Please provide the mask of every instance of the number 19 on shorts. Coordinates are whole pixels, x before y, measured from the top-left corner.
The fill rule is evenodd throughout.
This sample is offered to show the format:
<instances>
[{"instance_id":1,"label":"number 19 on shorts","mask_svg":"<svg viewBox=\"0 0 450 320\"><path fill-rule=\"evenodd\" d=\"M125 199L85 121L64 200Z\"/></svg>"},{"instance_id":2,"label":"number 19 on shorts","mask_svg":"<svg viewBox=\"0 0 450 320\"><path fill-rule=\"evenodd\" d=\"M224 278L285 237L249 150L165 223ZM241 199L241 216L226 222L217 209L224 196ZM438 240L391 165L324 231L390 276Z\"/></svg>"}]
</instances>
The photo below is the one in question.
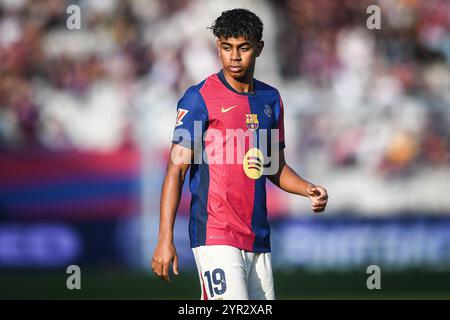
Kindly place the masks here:
<instances>
[{"instance_id":1,"label":"number 19 on shorts","mask_svg":"<svg viewBox=\"0 0 450 320\"><path fill-rule=\"evenodd\" d=\"M208 285L208 289L210 294L211 299L216 293L216 295L220 295L224 294L227 288L226 283L225 273L223 269L219 268L218 268L211 271L213 272L207 271L204 274L204 278L205 278Z\"/></svg>"}]
</instances>

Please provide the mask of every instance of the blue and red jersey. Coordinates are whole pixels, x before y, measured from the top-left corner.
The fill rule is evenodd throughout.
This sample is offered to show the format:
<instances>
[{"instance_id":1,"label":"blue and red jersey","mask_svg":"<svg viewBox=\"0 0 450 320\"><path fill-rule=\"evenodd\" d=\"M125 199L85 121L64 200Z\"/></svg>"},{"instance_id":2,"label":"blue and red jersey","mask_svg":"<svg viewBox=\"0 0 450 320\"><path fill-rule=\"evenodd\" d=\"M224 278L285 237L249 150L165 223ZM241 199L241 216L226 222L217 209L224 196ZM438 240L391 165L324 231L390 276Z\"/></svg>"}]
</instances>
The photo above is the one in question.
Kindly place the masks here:
<instances>
[{"instance_id":1,"label":"blue and red jersey","mask_svg":"<svg viewBox=\"0 0 450 320\"><path fill-rule=\"evenodd\" d=\"M189 229L191 247L206 245L228 245L251 252L270 252L270 228L267 218L266 193L263 157L271 154L271 142L261 144L260 141L265 139L262 129L266 130L268 139L270 139L272 130L277 129L279 134L275 145L280 149L284 148L283 104L278 90L254 78L254 91L250 93L239 93L228 84L222 71L210 76L198 84L189 88L178 102L177 109L177 121L172 142L194 150L199 146L203 161L191 164L189 186L192 194ZM234 162L226 161L228 147L225 145L236 138L227 134L238 131L249 133L238 151L239 142L235 142L232 157L236 157ZM190 134L181 136L176 134L179 128Z\"/></svg>"}]
</instances>

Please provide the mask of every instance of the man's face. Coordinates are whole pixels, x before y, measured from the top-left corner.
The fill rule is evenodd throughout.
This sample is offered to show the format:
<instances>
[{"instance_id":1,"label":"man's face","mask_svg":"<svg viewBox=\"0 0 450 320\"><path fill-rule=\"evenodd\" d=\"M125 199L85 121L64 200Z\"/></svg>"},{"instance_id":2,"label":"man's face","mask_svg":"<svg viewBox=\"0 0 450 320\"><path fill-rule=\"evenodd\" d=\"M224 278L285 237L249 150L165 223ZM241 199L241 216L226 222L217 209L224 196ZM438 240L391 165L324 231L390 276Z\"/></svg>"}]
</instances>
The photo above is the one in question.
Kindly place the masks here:
<instances>
[{"instance_id":1,"label":"man's face","mask_svg":"<svg viewBox=\"0 0 450 320\"><path fill-rule=\"evenodd\" d=\"M221 36L217 41L217 46L224 70L235 79L241 79L246 77L250 73L254 71L255 60L260 54L264 45L263 41L258 42L255 40L247 40L243 37L236 38L230 37L226 39Z\"/></svg>"}]
</instances>

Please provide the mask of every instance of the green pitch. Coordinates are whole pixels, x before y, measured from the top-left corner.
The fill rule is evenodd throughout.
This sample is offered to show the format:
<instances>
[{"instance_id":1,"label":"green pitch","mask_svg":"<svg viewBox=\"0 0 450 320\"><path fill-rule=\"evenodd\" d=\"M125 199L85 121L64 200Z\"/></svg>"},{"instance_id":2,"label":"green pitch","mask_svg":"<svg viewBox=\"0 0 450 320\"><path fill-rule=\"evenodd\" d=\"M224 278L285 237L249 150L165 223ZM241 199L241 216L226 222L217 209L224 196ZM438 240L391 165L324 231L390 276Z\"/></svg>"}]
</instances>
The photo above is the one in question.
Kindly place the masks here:
<instances>
[{"instance_id":1,"label":"green pitch","mask_svg":"<svg viewBox=\"0 0 450 320\"><path fill-rule=\"evenodd\" d=\"M188 299L195 300L199 298L199 287L197 274L193 273L182 272L177 278L172 278L172 283L165 283L157 278L153 274L138 271L120 270L82 270L81 279L81 290L69 290L66 286L67 275L64 270L18 272L14 271L2 271L0 275L0 299ZM295 270L290 272L278 272L274 273L275 281L275 288L278 299L450 299L450 272L441 272L437 273L429 272L412 271L397 273L383 273L381 279L381 290L368 290L366 286L367 273L318 273Z\"/></svg>"}]
</instances>

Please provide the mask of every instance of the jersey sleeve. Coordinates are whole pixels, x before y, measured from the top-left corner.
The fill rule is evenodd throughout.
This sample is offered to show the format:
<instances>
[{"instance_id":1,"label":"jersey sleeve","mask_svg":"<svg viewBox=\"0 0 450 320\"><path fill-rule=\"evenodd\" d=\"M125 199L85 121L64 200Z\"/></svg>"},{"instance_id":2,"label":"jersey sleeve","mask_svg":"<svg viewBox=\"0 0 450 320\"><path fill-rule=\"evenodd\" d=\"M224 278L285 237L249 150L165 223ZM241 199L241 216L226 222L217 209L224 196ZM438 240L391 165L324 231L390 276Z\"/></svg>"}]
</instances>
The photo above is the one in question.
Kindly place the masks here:
<instances>
[{"instance_id":1,"label":"jersey sleeve","mask_svg":"<svg viewBox=\"0 0 450 320\"><path fill-rule=\"evenodd\" d=\"M181 145L192 150L194 149L194 142L198 140L201 144L203 134L205 130L208 117L206 105L200 93L194 87L187 90L181 99L177 102L177 113L175 126L172 137L172 143Z\"/></svg>"},{"instance_id":2,"label":"jersey sleeve","mask_svg":"<svg viewBox=\"0 0 450 320\"><path fill-rule=\"evenodd\" d=\"M276 119L276 127L279 131L279 149L281 150L285 148L285 139L284 120L284 105L281 97L279 94L279 107L275 115Z\"/></svg>"}]
</instances>

